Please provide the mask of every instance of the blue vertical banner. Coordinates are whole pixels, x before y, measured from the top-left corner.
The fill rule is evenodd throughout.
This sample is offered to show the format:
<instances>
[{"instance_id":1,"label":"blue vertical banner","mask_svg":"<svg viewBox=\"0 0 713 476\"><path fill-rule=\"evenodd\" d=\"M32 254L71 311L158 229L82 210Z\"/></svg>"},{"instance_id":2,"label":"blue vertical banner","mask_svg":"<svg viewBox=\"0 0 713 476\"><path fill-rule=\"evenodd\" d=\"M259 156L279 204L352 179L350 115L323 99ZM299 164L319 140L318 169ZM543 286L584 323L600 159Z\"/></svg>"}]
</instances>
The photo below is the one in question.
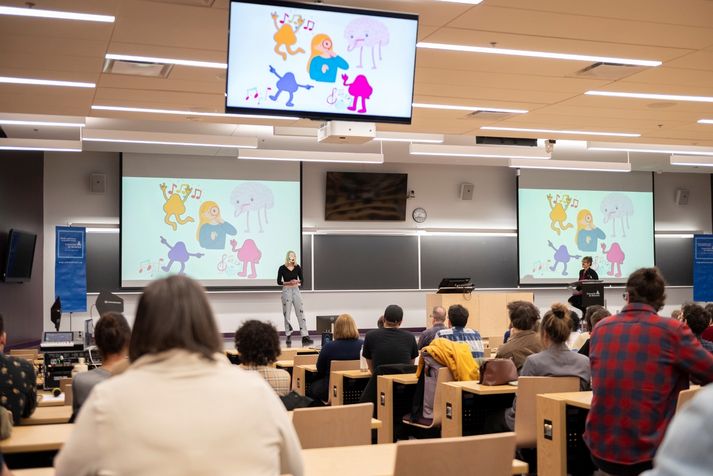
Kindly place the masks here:
<instances>
[{"instance_id":1,"label":"blue vertical banner","mask_svg":"<svg viewBox=\"0 0 713 476\"><path fill-rule=\"evenodd\" d=\"M61 312L86 312L87 308L86 251L86 230L82 227L72 227L56 226L55 280L55 297L61 297Z\"/></svg>"},{"instance_id":2,"label":"blue vertical banner","mask_svg":"<svg viewBox=\"0 0 713 476\"><path fill-rule=\"evenodd\" d=\"M713 301L713 235L694 235L694 257L693 270L694 278L693 297L694 301Z\"/></svg>"}]
</instances>

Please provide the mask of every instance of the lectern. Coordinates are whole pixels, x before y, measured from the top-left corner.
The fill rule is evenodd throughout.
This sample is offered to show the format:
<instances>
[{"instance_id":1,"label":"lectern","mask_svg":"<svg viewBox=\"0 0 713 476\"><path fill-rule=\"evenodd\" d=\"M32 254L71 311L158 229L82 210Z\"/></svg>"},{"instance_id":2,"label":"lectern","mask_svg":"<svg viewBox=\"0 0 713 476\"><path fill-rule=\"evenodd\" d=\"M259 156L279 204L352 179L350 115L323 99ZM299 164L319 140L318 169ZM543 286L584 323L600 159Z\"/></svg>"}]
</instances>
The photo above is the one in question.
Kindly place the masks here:
<instances>
[{"instance_id":1,"label":"lectern","mask_svg":"<svg viewBox=\"0 0 713 476\"><path fill-rule=\"evenodd\" d=\"M604 284L602 280L585 280L581 282L581 289L582 307L585 311L590 305L604 305Z\"/></svg>"}]
</instances>

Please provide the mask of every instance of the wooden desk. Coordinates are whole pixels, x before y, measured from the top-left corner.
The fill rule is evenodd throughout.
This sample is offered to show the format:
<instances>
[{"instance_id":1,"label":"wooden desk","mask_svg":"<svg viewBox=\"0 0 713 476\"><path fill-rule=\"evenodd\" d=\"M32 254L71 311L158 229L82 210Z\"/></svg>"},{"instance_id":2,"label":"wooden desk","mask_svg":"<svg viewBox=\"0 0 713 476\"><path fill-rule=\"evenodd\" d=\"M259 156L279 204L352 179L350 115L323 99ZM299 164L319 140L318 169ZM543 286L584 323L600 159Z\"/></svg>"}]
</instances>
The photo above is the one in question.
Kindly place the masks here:
<instances>
[{"instance_id":1,"label":"wooden desk","mask_svg":"<svg viewBox=\"0 0 713 476\"><path fill-rule=\"evenodd\" d=\"M343 476L350 476L393 475L396 456L396 443L388 444L353 446L330 448L308 449L302 451L305 476L332 476L336 474ZM528 472L528 464L518 460L513 460L513 467L512 474L523 474Z\"/></svg>"},{"instance_id":2,"label":"wooden desk","mask_svg":"<svg viewBox=\"0 0 713 476\"><path fill-rule=\"evenodd\" d=\"M41 397L38 403L38 407L64 406L64 394L61 394L56 400L52 395L51 391L42 390L37 392ZM52 400L46 400L46 398L52 398Z\"/></svg>"},{"instance_id":3,"label":"wooden desk","mask_svg":"<svg viewBox=\"0 0 713 476\"><path fill-rule=\"evenodd\" d=\"M589 410L592 398L592 391L587 392L574 392L546 394L537 396L536 412L537 418L537 427L551 429L547 438L542 430L537 433L537 451L538 473L555 476L563 476L567 475L568 442L576 444L581 440L581 431L574 431L580 435L570 435L575 429L567 429L567 406Z\"/></svg>"},{"instance_id":4,"label":"wooden desk","mask_svg":"<svg viewBox=\"0 0 713 476\"><path fill-rule=\"evenodd\" d=\"M361 395L368 382L372 374L367 370L347 370L343 371L334 371L330 373L330 380L332 388L330 397L331 399L330 404L333 406L359 403Z\"/></svg>"},{"instance_id":5,"label":"wooden desk","mask_svg":"<svg viewBox=\"0 0 713 476\"><path fill-rule=\"evenodd\" d=\"M30 417L21 420L21 425L34 425L57 424L68 423L72 413L72 406L68 405L61 406L56 406L38 407Z\"/></svg>"},{"instance_id":6,"label":"wooden desk","mask_svg":"<svg viewBox=\"0 0 713 476\"><path fill-rule=\"evenodd\" d=\"M6 440L0 441L0 451L7 454L16 453L23 453L59 450L68 438L73 428L73 424L51 424L49 425L40 425L18 426L13 428L12 436Z\"/></svg>"},{"instance_id":7,"label":"wooden desk","mask_svg":"<svg viewBox=\"0 0 713 476\"><path fill-rule=\"evenodd\" d=\"M293 387L297 393L304 396L309 386L317 371L316 364L308 364L306 365L299 365L293 368L292 379L294 383Z\"/></svg>"},{"instance_id":8,"label":"wooden desk","mask_svg":"<svg viewBox=\"0 0 713 476\"><path fill-rule=\"evenodd\" d=\"M503 408L507 406L511 406L517 387L509 385L491 386L482 385L474 381L462 381L458 382L448 382L442 383L441 390L443 394L442 405L442 418L441 437L448 437L462 436L470 434L467 428L464 433L464 398L475 398L473 405L479 410L485 408ZM467 425L472 412L468 411L465 420ZM470 407L470 402L465 406Z\"/></svg>"},{"instance_id":9,"label":"wooden desk","mask_svg":"<svg viewBox=\"0 0 713 476\"><path fill-rule=\"evenodd\" d=\"M54 468L37 468L17 470L13 470L12 473L15 476L54 476L55 473Z\"/></svg>"},{"instance_id":10,"label":"wooden desk","mask_svg":"<svg viewBox=\"0 0 713 476\"><path fill-rule=\"evenodd\" d=\"M373 430L377 430L382 428L382 423L379 419L371 418L371 429ZM288 413L291 420L293 417L293 411L288 411Z\"/></svg>"},{"instance_id":11,"label":"wooden desk","mask_svg":"<svg viewBox=\"0 0 713 476\"><path fill-rule=\"evenodd\" d=\"M275 362L275 367L291 371L292 367L293 369L294 361L292 360L279 360Z\"/></svg>"},{"instance_id":12,"label":"wooden desk","mask_svg":"<svg viewBox=\"0 0 713 476\"><path fill-rule=\"evenodd\" d=\"M417 382L416 373L410 374L381 375L377 377L377 417L382 423L382 427L378 433L378 443L394 443L394 428L399 425L403 416L411 410L414 389Z\"/></svg>"}]
</instances>

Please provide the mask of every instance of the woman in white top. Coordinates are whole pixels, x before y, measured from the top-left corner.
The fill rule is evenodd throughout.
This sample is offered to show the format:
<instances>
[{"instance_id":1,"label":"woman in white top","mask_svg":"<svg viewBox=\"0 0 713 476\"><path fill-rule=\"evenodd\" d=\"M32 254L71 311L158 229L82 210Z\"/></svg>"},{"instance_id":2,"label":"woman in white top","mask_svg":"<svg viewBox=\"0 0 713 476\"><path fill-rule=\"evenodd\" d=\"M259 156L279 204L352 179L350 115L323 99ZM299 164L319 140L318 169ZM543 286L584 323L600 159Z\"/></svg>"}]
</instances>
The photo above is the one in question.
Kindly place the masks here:
<instances>
[{"instance_id":1,"label":"woman in white top","mask_svg":"<svg viewBox=\"0 0 713 476\"><path fill-rule=\"evenodd\" d=\"M149 285L140 299L130 343L129 355L132 365L127 371L96 386L82 408L71 436L55 460L56 476L76 476L102 474L142 476L181 475L276 475L287 473L297 476L303 475L300 445L286 410L270 386L257 374L231 365L222 353L223 345L206 295L198 284L184 276L172 276Z\"/></svg>"}]
</instances>

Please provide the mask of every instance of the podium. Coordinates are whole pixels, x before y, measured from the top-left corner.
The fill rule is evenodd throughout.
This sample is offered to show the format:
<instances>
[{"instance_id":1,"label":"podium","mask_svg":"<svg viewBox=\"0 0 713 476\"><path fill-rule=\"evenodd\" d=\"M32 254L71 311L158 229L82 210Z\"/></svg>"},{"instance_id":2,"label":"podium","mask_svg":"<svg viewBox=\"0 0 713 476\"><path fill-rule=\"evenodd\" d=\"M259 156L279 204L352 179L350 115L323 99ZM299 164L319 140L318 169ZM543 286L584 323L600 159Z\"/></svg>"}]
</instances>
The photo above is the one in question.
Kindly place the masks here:
<instances>
[{"instance_id":1,"label":"podium","mask_svg":"<svg viewBox=\"0 0 713 476\"><path fill-rule=\"evenodd\" d=\"M520 300L534 302L534 296L533 292L471 292L473 293L450 294L442 294L430 293L426 295L426 316L430 315L434 306L442 306L447 310L450 305L459 304L465 307L469 312L467 327L477 330L483 338L492 336L502 338L510 323L506 306L510 302ZM427 316L425 325L429 328L431 324Z\"/></svg>"},{"instance_id":2,"label":"podium","mask_svg":"<svg viewBox=\"0 0 713 476\"><path fill-rule=\"evenodd\" d=\"M604 284L602 280L586 280L581 282L581 289L582 307L584 310L591 305L599 305L604 306Z\"/></svg>"}]
</instances>

